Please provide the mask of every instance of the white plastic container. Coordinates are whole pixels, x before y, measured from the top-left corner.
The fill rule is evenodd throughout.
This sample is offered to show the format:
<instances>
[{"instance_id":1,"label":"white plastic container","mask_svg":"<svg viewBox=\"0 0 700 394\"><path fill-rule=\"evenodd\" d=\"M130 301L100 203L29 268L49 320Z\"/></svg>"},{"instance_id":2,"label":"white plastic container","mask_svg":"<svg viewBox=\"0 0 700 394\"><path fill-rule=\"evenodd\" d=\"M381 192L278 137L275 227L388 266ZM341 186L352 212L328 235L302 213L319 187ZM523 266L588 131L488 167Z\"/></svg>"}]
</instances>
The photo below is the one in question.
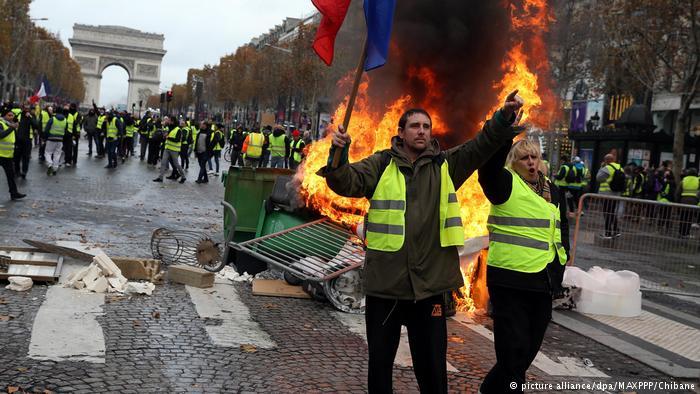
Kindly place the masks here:
<instances>
[{"instance_id":1,"label":"white plastic container","mask_svg":"<svg viewBox=\"0 0 700 394\"><path fill-rule=\"evenodd\" d=\"M563 283L566 286L576 286L582 290L574 299L577 311L583 313L606 315L622 317L633 317L641 315L641 293L639 289L639 277L636 273L629 271L621 271L617 272L595 266L587 272L577 267L566 267Z\"/></svg>"}]
</instances>

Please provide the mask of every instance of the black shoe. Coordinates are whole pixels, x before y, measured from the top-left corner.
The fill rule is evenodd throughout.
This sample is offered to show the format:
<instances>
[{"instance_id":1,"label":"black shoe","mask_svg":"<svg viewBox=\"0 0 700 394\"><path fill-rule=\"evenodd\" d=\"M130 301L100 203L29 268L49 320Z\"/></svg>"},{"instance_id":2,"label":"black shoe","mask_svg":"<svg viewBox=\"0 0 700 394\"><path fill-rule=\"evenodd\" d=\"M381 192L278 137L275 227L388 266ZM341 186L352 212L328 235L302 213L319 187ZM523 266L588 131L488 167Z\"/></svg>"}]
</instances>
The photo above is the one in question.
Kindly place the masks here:
<instances>
[{"instance_id":1,"label":"black shoe","mask_svg":"<svg viewBox=\"0 0 700 394\"><path fill-rule=\"evenodd\" d=\"M175 180L179 178L179 176L175 175L171 175L167 177L166 178L166 179L173 180Z\"/></svg>"},{"instance_id":2,"label":"black shoe","mask_svg":"<svg viewBox=\"0 0 700 394\"><path fill-rule=\"evenodd\" d=\"M107 169L115 168L111 165L106 165L108 166L103 167Z\"/></svg>"},{"instance_id":3,"label":"black shoe","mask_svg":"<svg viewBox=\"0 0 700 394\"><path fill-rule=\"evenodd\" d=\"M163 179L159 177L155 179L153 179L153 182L161 182L162 184L163 180Z\"/></svg>"},{"instance_id":4,"label":"black shoe","mask_svg":"<svg viewBox=\"0 0 700 394\"><path fill-rule=\"evenodd\" d=\"M200 184L202 183L202 181L198 179L198 180L195 181L195 183Z\"/></svg>"},{"instance_id":5,"label":"black shoe","mask_svg":"<svg viewBox=\"0 0 700 394\"><path fill-rule=\"evenodd\" d=\"M87 155L90 156L92 155L92 152L88 152Z\"/></svg>"},{"instance_id":6,"label":"black shoe","mask_svg":"<svg viewBox=\"0 0 700 394\"><path fill-rule=\"evenodd\" d=\"M182 177L179 182L180 184L184 184L186 182L186 178L184 177Z\"/></svg>"},{"instance_id":7,"label":"black shoe","mask_svg":"<svg viewBox=\"0 0 700 394\"><path fill-rule=\"evenodd\" d=\"M26 195L21 193L17 193L13 195L11 195L11 199L14 200L18 200L23 198L27 196Z\"/></svg>"},{"instance_id":8,"label":"black shoe","mask_svg":"<svg viewBox=\"0 0 700 394\"><path fill-rule=\"evenodd\" d=\"M20 175L22 179L26 179L26 173L23 173Z\"/></svg>"}]
</instances>

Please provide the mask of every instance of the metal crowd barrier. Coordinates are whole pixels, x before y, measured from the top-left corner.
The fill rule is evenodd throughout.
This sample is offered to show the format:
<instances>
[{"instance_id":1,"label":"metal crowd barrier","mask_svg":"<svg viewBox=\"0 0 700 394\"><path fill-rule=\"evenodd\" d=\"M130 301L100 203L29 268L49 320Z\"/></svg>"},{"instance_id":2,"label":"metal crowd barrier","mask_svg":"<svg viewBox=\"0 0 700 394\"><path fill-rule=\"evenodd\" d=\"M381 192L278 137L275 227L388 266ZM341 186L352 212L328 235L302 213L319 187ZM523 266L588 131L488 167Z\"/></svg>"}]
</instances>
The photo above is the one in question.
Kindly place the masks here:
<instances>
[{"instance_id":1,"label":"metal crowd barrier","mask_svg":"<svg viewBox=\"0 0 700 394\"><path fill-rule=\"evenodd\" d=\"M571 263L583 269L587 269L595 265L615 270L629 270L639 274L643 291L659 292L689 296L700 297L700 207L696 206L637 199L597 194L584 194L579 201L571 252Z\"/></svg>"}]
</instances>

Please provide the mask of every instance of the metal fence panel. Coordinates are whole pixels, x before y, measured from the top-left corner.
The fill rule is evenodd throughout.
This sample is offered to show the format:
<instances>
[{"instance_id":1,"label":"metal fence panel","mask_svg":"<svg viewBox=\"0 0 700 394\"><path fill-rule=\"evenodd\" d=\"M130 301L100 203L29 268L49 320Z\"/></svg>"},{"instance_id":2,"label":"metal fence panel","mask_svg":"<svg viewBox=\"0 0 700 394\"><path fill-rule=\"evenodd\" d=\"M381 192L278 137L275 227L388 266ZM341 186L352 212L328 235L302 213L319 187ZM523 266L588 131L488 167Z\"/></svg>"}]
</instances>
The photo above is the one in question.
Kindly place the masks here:
<instances>
[{"instance_id":1,"label":"metal fence panel","mask_svg":"<svg viewBox=\"0 0 700 394\"><path fill-rule=\"evenodd\" d=\"M595 265L616 270L631 270L640 275L642 290L687 295L700 296L700 207L697 206L627 198L600 194L585 194L580 198L572 247L572 264L587 269Z\"/></svg>"}]
</instances>

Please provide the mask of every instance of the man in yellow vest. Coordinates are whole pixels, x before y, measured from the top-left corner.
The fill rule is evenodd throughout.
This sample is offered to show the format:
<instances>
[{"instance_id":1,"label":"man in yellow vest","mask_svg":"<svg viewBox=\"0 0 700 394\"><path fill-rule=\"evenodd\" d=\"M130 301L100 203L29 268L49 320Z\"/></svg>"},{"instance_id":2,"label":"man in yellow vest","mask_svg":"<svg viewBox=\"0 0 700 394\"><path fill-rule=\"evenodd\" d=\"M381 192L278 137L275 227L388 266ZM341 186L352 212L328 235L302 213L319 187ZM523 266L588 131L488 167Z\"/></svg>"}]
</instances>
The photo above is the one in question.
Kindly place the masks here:
<instances>
[{"instance_id":1,"label":"man in yellow vest","mask_svg":"<svg viewBox=\"0 0 700 394\"><path fill-rule=\"evenodd\" d=\"M140 156L140 160L143 161L146 156L147 148L149 144L152 131L155 127L150 111L146 111L144 118L140 121L139 126L139 136Z\"/></svg>"},{"instance_id":2,"label":"man in yellow vest","mask_svg":"<svg viewBox=\"0 0 700 394\"><path fill-rule=\"evenodd\" d=\"M289 148L289 140L282 125L275 125L272 133L269 137L270 163L270 168L285 168L285 161L287 160ZM235 165L234 160L231 165Z\"/></svg>"},{"instance_id":3,"label":"man in yellow vest","mask_svg":"<svg viewBox=\"0 0 700 394\"><path fill-rule=\"evenodd\" d=\"M508 96L502 109L484 124L482 132L474 139L442 152L437 141L432 138L432 120L424 109L410 109L401 116L398 126L398 135L392 138L391 149L378 152L356 163L348 164L348 154L351 137L342 131L334 133L328 165L319 171L333 191L342 196L370 199L370 205L365 221L367 251L364 269L366 300L365 320L369 352L368 383L369 392L392 392L392 370L402 325L407 326L415 373L421 392L447 393L445 295L463 286L457 247L464 245L464 232L461 221L460 209L455 190L500 147L510 141L514 134L515 113L523 104L514 91ZM342 149L338 168L331 168L335 149Z\"/></svg>"},{"instance_id":4,"label":"man in yellow vest","mask_svg":"<svg viewBox=\"0 0 700 394\"><path fill-rule=\"evenodd\" d=\"M46 140L45 151L45 161L47 165L47 176L56 175L59 167L60 167L63 154L64 137L68 130L68 123L65 115L62 109L56 109L56 114L49 119L44 130L44 139Z\"/></svg>"},{"instance_id":5,"label":"man in yellow vest","mask_svg":"<svg viewBox=\"0 0 700 394\"><path fill-rule=\"evenodd\" d=\"M185 174L179 162L179 157L181 148L182 136L182 129L173 123L169 116L165 116L163 119L163 124L164 130L167 134L165 141L165 148L161 160L161 167L159 177L153 180L155 182L163 182L163 178L168 169L170 163L175 169L177 172L167 178L174 180L181 177L180 182L181 184L186 181ZM184 127L184 120L179 123Z\"/></svg>"},{"instance_id":6,"label":"man in yellow vest","mask_svg":"<svg viewBox=\"0 0 700 394\"><path fill-rule=\"evenodd\" d=\"M289 163L289 168L295 170L296 170L301 161L303 157L303 151L305 147L305 143L301 138L299 130L294 130L292 133L293 140L290 144L290 151L291 151Z\"/></svg>"},{"instance_id":7,"label":"man in yellow vest","mask_svg":"<svg viewBox=\"0 0 700 394\"><path fill-rule=\"evenodd\" d=\"M53 107L49 106L40 112L39 117L39 129L38 133L39 137L39 161L45 161L45 152L46 146L45 129L48 122L54 115Z\"/></svg>"},{"instance_id":8,"label":"man in yellow vest","mask_svg":"<svg viewBox=\"0 0 700 394\"><path fill-rule=\"evenodd\" d=\"M245 164L246 166L255 168L259 167L262 155L262 148L265 141L265 136L256 128L251 131L244 141L243 148Z\"/></svg>"},{"instance_id":9,"label":"man in yellow vest","mask_svg":"<svg viewBox=\"0 0 700 394\"><path fill-rule=\"evenodd\" d=\"M682 178L680 187L679 187L677 192L679 196L678 201L682 204L686 204L692 206L698 206L700 199L700 177L698 177L698 170L695 168L688 168L686 171L686 175ZM680 216L680 234L683 238L689 236L691 227L697 218L693 216L693 211L690 209L682 209Z\"/></svg>"},{"instance_id":10,"label":"man in yellow vest","mask_svg":"<svg viewBox=\"0 0 700 394\"><path fill-rule=\"evenodd\" d=\"M615 162L615 157L611 154L606 154L603 162L595 178L599 184L599 194L614 196L619 196L622 190L612 190L616 188L610 186L617 172L625 175L620 165ZM605 221L605 233L600 236L604 239L611 239L614 237L619 237L621 234L618 229L617 212L618 200L607 199L603 201L603 209Z\"/></svg>"},{"instance_id":11,"label":"man in yellow vest","mask_svg":"<svg viewBox=\"0 0 700 394\"><path fill-rule=\"evenodd\" d=\"M71 150L70 155L66 150L66 166L75 166L77 162L78 145L79 143L83 117L77 110L77 106L75 103L71 103L68 110L67 121L68 119L68 138L66 139L67 143L65 148Z\"/></svg>"},{"instance_id":12,"label":"man in yellow vest","mask_svg":"<svg viewBox=\"0 0 700 394\"><path fill-rule=\"evenodd\" d=\"M15 116L10 108L3 108L0 114L0 139L0 165L3 169L7 179L11 200L18 200L23 198L27 195L19 193L15 182L14 163L13 159L15 147L15 133L17 126L15 122Z\"/></svg>"}]
</instances>

